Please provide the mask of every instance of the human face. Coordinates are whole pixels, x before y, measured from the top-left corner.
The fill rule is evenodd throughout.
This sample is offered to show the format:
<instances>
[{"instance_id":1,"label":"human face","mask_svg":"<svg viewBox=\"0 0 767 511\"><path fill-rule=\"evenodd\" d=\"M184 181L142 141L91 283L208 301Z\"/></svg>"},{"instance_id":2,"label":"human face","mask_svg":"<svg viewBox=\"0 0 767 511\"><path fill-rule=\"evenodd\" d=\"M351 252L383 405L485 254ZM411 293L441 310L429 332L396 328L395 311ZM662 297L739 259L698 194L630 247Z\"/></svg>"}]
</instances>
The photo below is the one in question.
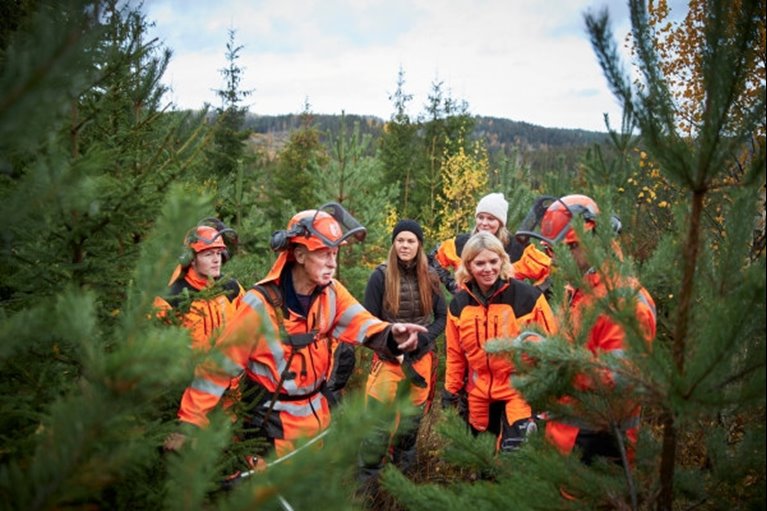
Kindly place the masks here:
<instances>
[{"instance_id":1,"label":"human face","mask_svg":"<svg viewBox=\"0 0 767 511\"><path fill-rule=\"evenodd\" d=\"M498 254L488 249L482 249L474 259L469 262L468 270L484 294L499 278L502 265L502 259Z\"/></svg>"},{"instance_id":2,"label":"human face","mask_svg":"<svg viewBox=\"0 0 767 511\"><path fill-rule=\"evenodd\" d=\"M196 272L205 277L212 278L217 278L221 276L222 257L223 249L219 248L210 248L197 253L192 263L192 265L196 271Z\"/></svg>"},{"instance_id":3,"label":"human face","mask_svg":"<svg viewBox=\"0 0 767 511\"><path fill-rule=\"evenodd\" d=\"M337 260L338 248L325 247L311 251L300 245L295 252L296 260L298 264L294 276L294 285L298 293L303 294L310 294L314 287L321 286L329 284L334 276L337 265Z\"/></svg>"},{"instance_id":4,"label":"human face","mask_svg":"<svg viewBox=\"0 0 767 511\"><path fill-rule=\"evenodd\" d=\"M491 233L496 236L502 224L500 220L494 216L487 213L478 213L475 218L477 231L486 231Z\"/></svg>"},{"instance_id":5,"label":"human face","mask_svg":"<svg viewBox=\"0 0 767 511\"><path fill-rule=\"evenodd\" d=\"M570 242L566 244L571 253L571 254L579 269L582 273L586 273L591 266L588 261L585 251L578 242Z\"/></svg>"},{"instance_id":6,"label":"human face","mask_svg":"<svg viewBox=\"0 0 767 511\"><path fill-rule=\"evenodd\" d=\"M417 236L413 233L409 231L403 231L398 233L394 240L393 244L397 255L400 261L405 262L410 262L415 258L418 252L419 242Z\"/></svg>"}]
</instances>

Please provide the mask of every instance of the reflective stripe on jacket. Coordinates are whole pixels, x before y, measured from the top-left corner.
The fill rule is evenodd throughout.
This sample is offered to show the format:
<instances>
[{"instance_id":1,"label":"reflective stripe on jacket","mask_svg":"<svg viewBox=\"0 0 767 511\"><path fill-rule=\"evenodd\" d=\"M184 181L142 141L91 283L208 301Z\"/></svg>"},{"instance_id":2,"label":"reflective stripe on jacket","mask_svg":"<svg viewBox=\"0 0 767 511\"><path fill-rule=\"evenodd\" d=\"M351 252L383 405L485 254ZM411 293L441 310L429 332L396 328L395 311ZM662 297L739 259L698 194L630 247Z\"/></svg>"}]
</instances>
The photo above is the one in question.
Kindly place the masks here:
<instances>
[{"instance_id":1,"label":"reflective stripe on jacket","mask_svg":"<svg viewBox=\"0 0 767 511\"><path fill-rule=\"evenodd\" d=\"M334 281L326 287L316 290L305 317L287 309L283 304L280 311L275 310L266 296L256 289L249 290L245 295L233 321L227 327L218 341L214 355L196 369L194 382L185 391L179 412L180 420L202 426L207 424L207 414L217 405L229 378L245 372L251 381L265 390L268 400L275 399L276 405L263 404L291 417L279 417L280 423L297 425L283 432L283 437L296 439L301 434L308 435L325 428L329 423L329 412L325 397L317 393L323 386L330 364L330 337L356 345L363 344L392 356L386 345L390 329L388 323L379 320L363 308L341 283ZM279 281L263 281L259 283L279 285ZM308 418L312 424L303 423Z\"/></svg>"}]
</instances>

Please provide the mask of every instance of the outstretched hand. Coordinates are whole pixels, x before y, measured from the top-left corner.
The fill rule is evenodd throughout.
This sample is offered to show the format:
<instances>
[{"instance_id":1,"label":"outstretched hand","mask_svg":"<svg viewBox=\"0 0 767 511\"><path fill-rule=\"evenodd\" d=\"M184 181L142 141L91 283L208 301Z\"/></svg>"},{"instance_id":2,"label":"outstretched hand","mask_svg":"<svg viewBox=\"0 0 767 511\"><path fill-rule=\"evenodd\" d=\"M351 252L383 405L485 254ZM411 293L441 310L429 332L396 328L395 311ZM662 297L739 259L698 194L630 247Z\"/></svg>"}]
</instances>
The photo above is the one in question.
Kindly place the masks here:
<instances>
[{"instance_id":1,"label":"outstretched hand","mask_svg":"<svg viewBox=\"0 0 767 511\"><path fill-rule=\"evenodd\" d=\"M392 334L399 348L403 352L410 352L414 350L418 347L418 333L426 333L427 329L424 326L412 323L394 323L392 326Z\"/></svg>"}]
</instances>

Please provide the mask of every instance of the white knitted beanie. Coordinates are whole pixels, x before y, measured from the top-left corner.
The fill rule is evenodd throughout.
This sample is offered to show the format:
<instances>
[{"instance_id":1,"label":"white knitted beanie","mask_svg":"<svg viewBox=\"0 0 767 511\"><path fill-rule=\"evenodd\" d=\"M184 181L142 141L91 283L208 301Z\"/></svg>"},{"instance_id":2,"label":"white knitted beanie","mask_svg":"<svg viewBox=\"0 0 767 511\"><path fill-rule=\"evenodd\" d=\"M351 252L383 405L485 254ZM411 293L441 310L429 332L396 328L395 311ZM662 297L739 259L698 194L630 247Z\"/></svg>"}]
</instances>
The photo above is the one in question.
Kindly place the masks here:
<instances>
[{"instance_id":1,"label":"white knitted beanie","mask_svg":"<svg viewBox=\"0 0 767 511\"><path fill-rule=\"evenodd\" d=\"M476 209L475 216L481 213L488 213L500 220L503 226L506 226L508 211L508 203L505 199L502 193L490 193L482 198L477 205Z\"/></svg>"}]
</instances>

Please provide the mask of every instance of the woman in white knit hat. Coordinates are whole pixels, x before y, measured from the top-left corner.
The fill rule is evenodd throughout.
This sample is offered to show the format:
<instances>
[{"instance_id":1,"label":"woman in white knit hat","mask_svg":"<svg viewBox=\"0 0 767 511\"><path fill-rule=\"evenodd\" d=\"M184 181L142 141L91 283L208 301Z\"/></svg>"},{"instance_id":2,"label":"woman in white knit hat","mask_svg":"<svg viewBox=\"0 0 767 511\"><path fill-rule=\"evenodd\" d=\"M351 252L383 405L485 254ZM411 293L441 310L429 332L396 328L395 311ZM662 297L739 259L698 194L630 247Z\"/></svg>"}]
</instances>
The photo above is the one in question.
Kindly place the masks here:
<instances>
[{"instance_id":1,"label":"woman in white knit hat","mask_svg":"<svg viewBox=\"0 0 767 511\"><path fill-rule=\"evenodd\" d=\"M502 193L489 193L481 198L477 205L475 213L475 228L469 233L464 233L443 242L429 255L430 262L437 271L444 286L452 295L457 292L458 286L453 276L454 272L460 264L463 247L473 233L487 231L495 235L502 243L509 257L514 269L514 277L520 280L527 280L539 285L546 280L550 272L551 259L532 244L524 243L512 235L506 227L508 212L508 203Z\"/></svg>"}]
</instances>

